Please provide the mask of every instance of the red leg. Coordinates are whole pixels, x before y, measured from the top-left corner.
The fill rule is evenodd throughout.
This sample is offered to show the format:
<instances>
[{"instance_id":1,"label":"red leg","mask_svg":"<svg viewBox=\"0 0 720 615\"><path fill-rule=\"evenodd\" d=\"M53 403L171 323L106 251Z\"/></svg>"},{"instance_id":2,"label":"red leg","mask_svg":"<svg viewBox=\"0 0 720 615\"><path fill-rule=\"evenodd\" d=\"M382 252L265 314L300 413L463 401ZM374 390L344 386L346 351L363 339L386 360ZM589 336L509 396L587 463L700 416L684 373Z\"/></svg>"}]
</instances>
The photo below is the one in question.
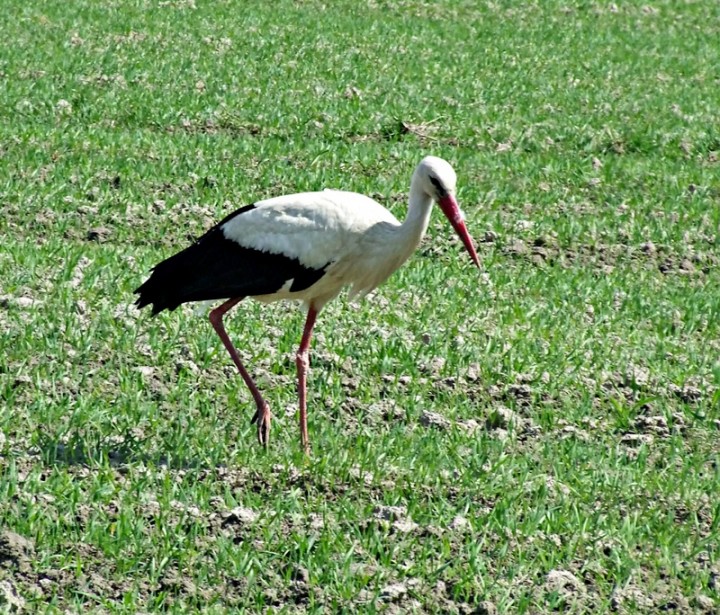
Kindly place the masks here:
<instances>
[{"instance_id":1,"label":"red leg","mask_svg":"<svg viewBox=\"0 0 720 615\"><path fill-rule=\"evenodd\" d=\"M307 372L309 365L309 350L313 327L315 323L318 312L311 304L308 311L303 334L300 346L296 356L296 361L298 376L299 406L301 443L306 453L310 451L307 424L306 390Z\"/></svg>"},{"instance_id":2,"label":"red leg","mask_svg":"<svg viewBox=\"0 0 720 615\"><path fill-rule=\"evenodd\" d=\"M222 320L223 316L233 307L243 299L243 297L228 300L210 312L209 318L211 323L227 350L254 398L257 409L252 421L257 423L258 440L263 447L268 445L271 421L271 414L270 409L250 375L244 367L236 350L225 330Z\"/></svg>"}]
</instances>

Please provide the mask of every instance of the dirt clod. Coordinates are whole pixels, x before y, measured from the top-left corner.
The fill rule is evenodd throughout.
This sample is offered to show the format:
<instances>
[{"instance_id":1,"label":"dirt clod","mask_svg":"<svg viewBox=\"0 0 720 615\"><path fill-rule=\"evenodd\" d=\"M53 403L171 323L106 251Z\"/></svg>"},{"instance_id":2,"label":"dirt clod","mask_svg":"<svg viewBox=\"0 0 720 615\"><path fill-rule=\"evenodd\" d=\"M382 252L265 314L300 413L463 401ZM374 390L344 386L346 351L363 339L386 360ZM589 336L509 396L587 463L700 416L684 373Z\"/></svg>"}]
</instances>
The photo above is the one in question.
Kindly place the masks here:
<instances>
[{"instance_id":1,"label":"dirt clod","mask_svg":"<svg viewBox=\"0 0 720 615\"><path fill-rule=\"evenodd\" d=\"M413 532L420 526L409 518L404 519L398 519L392 523L392 529L396 532L403 534L407 534Z\"/></svg>"},{"instance_id":2,"label":"dirt clod","mask_svg":"<svg viewBox=\"0 0 720 615\"><path fill-rule=\"evenodd\" d=\"M34 553L34 546L32 542L26 538L10 530L6 529L0 533L0 565L7 566L16 567L22 571L29 570L29 565Z\"/></svg>"},{"instance_id":3,"label":"dirt clod","mask_svg":"<svg viewBox=\"0 0 720 615\"><path fill-rule=\"evenodd\" d=\"M562 595L577 595L586 593L582 581L569 571L565 570L551 570L548 574L546 580L546 588L552 592L557 592Z\"/></svg>"},{"instance_id":4,"label":"dirt clod","mask_svg":"<svg viewBox=\"0 0 720 615\"><path fill-rule=\"evenodd\" d=\"M224 519L223 524L224 526L231 525L238 525L244 527L253 524L258 518L258 514L253 510L241 507L237 507L223 514Z\"/></svg>"},{"instance_id":5,"label":"dirt clod","mask_svg":"<svg viewBox=\"0 0 720 615\"><path fill-rule=\"evenodd\" d=\"M433 428L440 430L446 430L450 428L451 422L441 414L429 411L424 411L420 418L420 422L423 426Z\"/></svg>"},{"instance_id":6,"label":"dirt clod","mask_svg":"<svg viewBox=\"0 0 720 615\"><path fill-rule=\"evenodd\" d=\"M702 391L698 388L694 386L688 385L681 387L672 383L668 387L669 392L680 399L682 401L686 403L697 403L702 399L703 395Z\"/></svg>"},{"instance_id":7,"label":"dirt clod","mask_svg":"<svg viewBox=\"0 0 720 615\"><path fill-rule=\"evenodd\" d=\"M373 511L373 517L387 527L391 528L396 532L402 534L410 533L419 528L418 524L413 521L408 514L406 506L390 506L378 505Z\"/></svg>"},{"instance_id":8,"label":"dirt clod","mask_svg":"<svg viewBox=\"0 0 720 615\"><path fill-rule=\"evenodd\" d=\"M0 295L0 307L5 308L15 307L23 310L36 307L43 303L30 297L23 296L15 297L8 295Z\"/></svg>"},{"instance_id":9,"label":"dirt clod","mask_svg":"<svg viewBox=\"0 0 720 615\"><path fill-rule=\"evenodd\" d=\"M111 234L111 230L106 227L93 227L88 230L86 237L87 241L95 241L101 243L107 240Z\"/></svg>"},{"instance_id":10,"label":"dirt clod","mask_svg":"<svg viewBox=\"0 0 720 615\"><path fill-rule=\"evenodd\" d=\"M402 583L395 583L384 587L380 593L380 599L383 601L399 601L408 593L408 589L406 585Z\"/></svg>"},{"instance_id":11,"label":"dirt clod","mask_svg":"<svg viewBox=\"0 0 720 615\"><path fill-rule=\"evenodd\" d=\"M298 582L309 584L310 580L310 574L307 568L300 566L296 566L292 572L292 580Z\"/></svg>"},{"instance_id":12,"label":"dirt clod","mask_svg":"<svg viewBox=\"0 0 720 615\"><path fill-rule=\"evenodd\" d=\"M468 519L460 515L456 515L453 519L450 524L450 528L457 531L465 531L470 529L470 525Z\"/></svg>"},{"instance_id":13,"label":"dirt clod","mask_svg":"<svg viewBox=\"0 0 720 615\"><path fill-rule=\"evenodd\" d=\"M376 519L391 521L407 517L407 508L403 506L391 506L377 505L373 511L373 515Z\"/></svg>"},{"instance_id":14,"label":"dirt clod","mask_svg":"<svg viewBox=\"0 0 720 615\"><path fill-rule=\"evenodd\" d=\"M488 417L486 423L487 428L492 430L495 429L508 429L519 420L515 412L504 406L497 406Z\"/></svg>"},{"instance_id":15,"label":"dirt clod","mask_svg":"<svg viewBox=\"0 0 720 615\"><path fill-rule=\"evenodd\" d=\"M525 242L519 239L513 239L509 244L506 249L507 253L511 255L519 256L527 254L529 251L528 247Z\"/></svg>"},{"instance_id":16,"label":"dirt clod","mask_svg":"<svg viewBox=\"0 0 720 615\"><path fill-rule=\"evenodd\" d=\"M497 608L494 603L486 600L479 603L475 609L471 611L471 615L496 615L498 612Z\"/></svg>"},{"instance_id":17,"label":"dirt clod","mask_svg":"<svg viewBox=\"0 0 720 615\"><path fill-rule=\"evenodd\" d=\"M714 612L715 606L715 602L711 597L701 594L693 598L694 606L698 608L701 612L710 613Z\"/></svg>"},{"instance_id":18,"label":"dirt clod","mask_svg":"<svg viewBox=\"0 0 720 615\"><path fill-rule=\"evenodd\" d=\"M0 610L4 613L22 612L25 608L25 601L18 593L11 581L3 580L0 583Z\"/></svg>"},{"instance_id":19,"label":"dirt clod","mask_svg":"<svg viewBox=\"0 0 720 615\"><path fill-rule=\"evenodd\" d=\"M640 415L635 419L634 424L635 429L644 434L654 434L661 437L666 436L670 433L667 420L664 416L650 416Z\"/></svg>"},{"instance_id":20,"label":"dirt clod","mask_svg":"<svg viewBox=\"0 0 720 615\"><path fill-rule=\"evenodd\" d=\"M611 599L611 607L613 611L628 612L637 612L636 609L645 612L655 606L654 601L636 586L631 585L623 588L616 588L613 592Z\"/></svg>"},{"instance_id":21,"label":"dirt clod","mask_svg":"<svg viewBox=\"0 0 720 615\"><path fill-rule=\"evenodd\" d=\"M641 244L640 249L644 254L650 255L654 255L657 251L655 244L651 241Z\"/></svg>"},{"instance_id":22,"label":"dirt clod","mask_svg":"<svg viewBox=\"0 0 720 615\"><path fill-rule=\"evenodd\" d=\"M630 447L636 447L638 448L643 445L649 445L653 444L654 440L653 435L649 434L641 434L631 433L623 436L620 441L623 444Z\"/></svg>"}]
</instances>

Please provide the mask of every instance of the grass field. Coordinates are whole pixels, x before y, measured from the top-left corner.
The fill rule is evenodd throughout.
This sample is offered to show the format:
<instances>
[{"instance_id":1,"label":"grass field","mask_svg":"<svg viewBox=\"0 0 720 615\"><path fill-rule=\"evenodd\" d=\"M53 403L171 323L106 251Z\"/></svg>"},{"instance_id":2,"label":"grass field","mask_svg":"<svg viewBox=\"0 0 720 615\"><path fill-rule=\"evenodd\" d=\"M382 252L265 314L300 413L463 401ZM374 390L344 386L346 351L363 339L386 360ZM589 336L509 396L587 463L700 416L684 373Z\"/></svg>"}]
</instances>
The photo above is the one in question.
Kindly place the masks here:
<instances>
[{"instance_id":1,"label":"grass field","mask_svg":"<svg viewBox=\"0 0 720 615\"><path fill-rule=\"evenodd\" d=\"M720 604L720 68L720 5L712 0L646 2L407 0L270 2L110 0L4 0L0 22L0 608L30 612L277 612L594 613L715 612ZM151 319L132 308L133 292L153 266L233 209L262 197L332 186L370 194L403 217L410 174L422 155L447 157L459 174L459 198L484 265L479 275L437 211L419 253L367 302L336 301L321 314L311 360L309 410L312 457L305 459L298 441L294 353L305 315L295 306L242 303L228 320L228 328L276 414L270 448L262 451L249 422L254 404L206 319L188 307Z\"/></svg>"}]
</instances>

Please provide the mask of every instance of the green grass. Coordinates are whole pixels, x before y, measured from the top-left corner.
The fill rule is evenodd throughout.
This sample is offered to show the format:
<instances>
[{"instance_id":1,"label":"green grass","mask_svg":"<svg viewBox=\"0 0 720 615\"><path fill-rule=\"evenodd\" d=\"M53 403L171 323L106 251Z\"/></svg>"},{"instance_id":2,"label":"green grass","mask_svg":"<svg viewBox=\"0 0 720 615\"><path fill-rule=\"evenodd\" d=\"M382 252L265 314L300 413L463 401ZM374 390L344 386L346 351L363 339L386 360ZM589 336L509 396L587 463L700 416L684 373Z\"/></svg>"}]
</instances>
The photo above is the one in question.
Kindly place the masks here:
<instances>
[{"instance_id":1,"label":"green grass","mask_svg":"<svg viewBox=\"0 0 720 615\"><path fill-rule=\"evenodd\" d=\"M702 611L720 603L719 521L720 339L720 126L717 113L720 6L713 1L599 2L367 2L47 1L5 0L0 21L0 286L0 525L31 541L24 553L0 541L0 605L15 591L31 612L225 612L239 609L290 612L467 612L487 601L501 613ZM341 297L321 314L312 351L309 408L312 458L302 455L295 415L294 354L304 315L293 305L240 304L227 326L276 414L269 450L259 449L250 421L253 403L206 319L188 307L152 320L132 308L133 292L155 263L179 249L231 209L266 196L333 186L373 195L402 217L410 173L427 153L446 157L459 173L459 196L484 264L480 277L437 213L418 254L369 300L355 306ZM434 430L421 419L426 411L444 415L451 427ZM563 587L552 570L575 575Z\"/></svg>"}]
</instances>

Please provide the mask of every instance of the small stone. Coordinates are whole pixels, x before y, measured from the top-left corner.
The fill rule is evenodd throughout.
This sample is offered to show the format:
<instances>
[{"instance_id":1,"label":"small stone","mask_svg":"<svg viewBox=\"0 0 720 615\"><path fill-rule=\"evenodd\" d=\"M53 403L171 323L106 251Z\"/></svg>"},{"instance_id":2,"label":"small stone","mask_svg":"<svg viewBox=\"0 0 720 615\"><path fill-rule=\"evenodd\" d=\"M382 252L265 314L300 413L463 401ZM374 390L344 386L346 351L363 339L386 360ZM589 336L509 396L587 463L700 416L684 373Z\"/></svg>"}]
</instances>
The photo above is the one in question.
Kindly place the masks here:
<instances>
[{"instance_id":1,"label":"small stone","mask_svg":"<svg viewBox=\"0 0 720 615\"><path fill-rule=\"evenodd\" d=\"M177 360L175 364L176 368L176 373L180 373L186 371L197 374L201 371L199 367L191 360L182 358Z\"/></svg>"}]
</instances>

